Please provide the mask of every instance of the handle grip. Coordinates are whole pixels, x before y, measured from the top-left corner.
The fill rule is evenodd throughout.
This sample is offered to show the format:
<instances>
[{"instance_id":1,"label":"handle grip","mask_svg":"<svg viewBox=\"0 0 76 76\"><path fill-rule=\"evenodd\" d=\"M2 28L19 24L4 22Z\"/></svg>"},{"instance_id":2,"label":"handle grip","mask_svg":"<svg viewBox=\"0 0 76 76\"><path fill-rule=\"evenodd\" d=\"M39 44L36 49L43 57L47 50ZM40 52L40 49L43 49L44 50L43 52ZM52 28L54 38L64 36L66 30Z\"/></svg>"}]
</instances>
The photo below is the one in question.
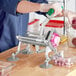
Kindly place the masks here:
<instances>
[{"instance_id":1,"label":"handle grip","mask_svg":"<svg viewBox=\"0 0 76 76\"><path fill-rule=\"evenodd\" d=\"M52 7L47 13L50 17L55 11Z\"/></svg>"}]
</instances>

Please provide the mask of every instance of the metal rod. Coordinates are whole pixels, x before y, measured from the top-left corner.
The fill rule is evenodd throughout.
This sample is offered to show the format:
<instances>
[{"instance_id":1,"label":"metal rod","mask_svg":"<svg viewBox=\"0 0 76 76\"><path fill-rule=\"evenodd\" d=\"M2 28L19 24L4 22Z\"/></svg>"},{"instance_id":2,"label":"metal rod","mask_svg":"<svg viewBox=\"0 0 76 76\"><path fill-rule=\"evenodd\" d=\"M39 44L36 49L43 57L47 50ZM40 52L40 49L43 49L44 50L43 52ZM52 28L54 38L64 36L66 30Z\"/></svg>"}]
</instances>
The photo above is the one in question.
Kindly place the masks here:
<instances>
[{"instance_id":1,"label":"metal rod","mask_svg":"<svg viewBox=\"0 0 76 76\"><path fill-rule=\"evenodd\" d=\"M27 40L34 41L43 42L43 39L40 39L36 37L27 37L17 36L17 39L22 40Z\"/></svg>"},{"instance_id":2,"label":"metal rod","mask_svg":"<svg viewBox=\"0 0 76 76\"><path fill-rule=\"evenodd\" d=\"M34 39L27 38L19 36L17 39L21 42L31 44L36 45L47 46L47 42L46 44L45 41L43 41L39 42L41 41L37 41Z\"/></svg>"},{"instance_id":3,"label":"metal rod","mask_svg":"<svg viewBox=\"0 0 76 76\"><path fill-rule=\"evenodd\" d=\"M64 17L64 24L63 33L65 36L65 29L66 31L65 22L65 15ZM63 10L65 11L65 0L63 0L63 4L64 6Z\"/></svg>"}]
</instances>

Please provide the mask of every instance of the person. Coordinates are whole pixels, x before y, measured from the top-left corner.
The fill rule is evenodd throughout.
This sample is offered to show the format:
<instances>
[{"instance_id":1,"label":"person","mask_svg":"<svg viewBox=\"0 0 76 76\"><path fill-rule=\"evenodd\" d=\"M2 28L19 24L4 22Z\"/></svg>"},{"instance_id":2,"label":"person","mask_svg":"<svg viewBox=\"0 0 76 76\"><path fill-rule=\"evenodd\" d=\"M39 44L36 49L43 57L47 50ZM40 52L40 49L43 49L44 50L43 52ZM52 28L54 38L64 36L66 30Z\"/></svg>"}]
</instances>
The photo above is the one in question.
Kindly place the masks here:
<instances>
[{"instance_id":1,"label":"person","mask_svg":"<svg viewBox=\"0 0 76 76\"><path fill-rule=\"evenodd\" d=\"M18 35L26 36L25 35L27 31L27 27L29 18L29 13L32 12L39 12L37 11L42 12L46 12L51 8L53 8L55 10L55 14L57 14L61 12L60 8L61 10L61 8L59 4L57 3L47 4L49 3L45 0L27 0L29 1L25 0L0 0L0 52L2 52L13 47L18 45L18 40L16 38L17 34Z\"/></svg>"},{"instance_id":2,"label":"person","mask_svg":"<svg viewBox=\"0 0 76 76\"><path fill-rule=\"evenodd\" d=\"M27 33L27 28L29 17L29 13L32 12L39 12L37 11L42 12L47 12L50 8L54 8L55 12L56 11L55 13L59 12L57 13L61 12L56 10L59 10L56 8L56 4L58 6L59 4L58 3L48 4L46 0L28 0L30 1L24 0L0 0L0 52L2 52L13 47L18 45L18 40L16 38L17 35L20 35L25 36L26 31ZM60 9L60 6L59 7Z\"/></svg>"}]
</instances>

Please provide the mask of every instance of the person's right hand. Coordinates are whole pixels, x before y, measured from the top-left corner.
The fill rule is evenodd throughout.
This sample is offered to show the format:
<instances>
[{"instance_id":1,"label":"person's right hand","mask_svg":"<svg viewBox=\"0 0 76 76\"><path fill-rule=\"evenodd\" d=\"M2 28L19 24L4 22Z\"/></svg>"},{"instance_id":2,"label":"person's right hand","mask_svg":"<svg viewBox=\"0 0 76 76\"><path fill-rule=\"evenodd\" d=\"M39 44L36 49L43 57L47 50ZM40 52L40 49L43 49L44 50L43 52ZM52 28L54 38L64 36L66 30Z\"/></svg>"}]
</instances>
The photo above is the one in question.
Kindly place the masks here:
<instances>
[{"instance_id":1,"label":"person's right hand","mask_svg":"<svg viewBox=\"0 0 76 76\"><path fill-rule=\"evenodd\" d=\"M40 8L40 12L48 12L50 8L51 10L51 8L54 9L54 11L55 11L53 15L55 16L61 13L62 11L61 5L58 3L53 3L49 4L41 4Z\"/></svg>"}]
</instances>

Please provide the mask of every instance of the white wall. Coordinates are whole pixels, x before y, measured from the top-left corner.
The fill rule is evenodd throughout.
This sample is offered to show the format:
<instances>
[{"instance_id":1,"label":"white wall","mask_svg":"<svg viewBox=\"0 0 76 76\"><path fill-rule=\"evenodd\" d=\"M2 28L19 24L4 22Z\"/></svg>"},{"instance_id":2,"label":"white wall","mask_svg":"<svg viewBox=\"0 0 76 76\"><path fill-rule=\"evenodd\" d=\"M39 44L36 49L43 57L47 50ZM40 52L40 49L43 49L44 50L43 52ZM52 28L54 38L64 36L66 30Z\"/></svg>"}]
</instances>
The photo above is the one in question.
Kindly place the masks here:
<instances>
[{"instance_id":1,"label":"white wall","mask_svg":"<svg viewBox=\"0 0 76 76\"><path fill-rule=\"evenodd\" d=\"M76 0L65 0L66 2L66 9L70 10L71 11L76 12Z\"/></svg>"}]
</instances>

